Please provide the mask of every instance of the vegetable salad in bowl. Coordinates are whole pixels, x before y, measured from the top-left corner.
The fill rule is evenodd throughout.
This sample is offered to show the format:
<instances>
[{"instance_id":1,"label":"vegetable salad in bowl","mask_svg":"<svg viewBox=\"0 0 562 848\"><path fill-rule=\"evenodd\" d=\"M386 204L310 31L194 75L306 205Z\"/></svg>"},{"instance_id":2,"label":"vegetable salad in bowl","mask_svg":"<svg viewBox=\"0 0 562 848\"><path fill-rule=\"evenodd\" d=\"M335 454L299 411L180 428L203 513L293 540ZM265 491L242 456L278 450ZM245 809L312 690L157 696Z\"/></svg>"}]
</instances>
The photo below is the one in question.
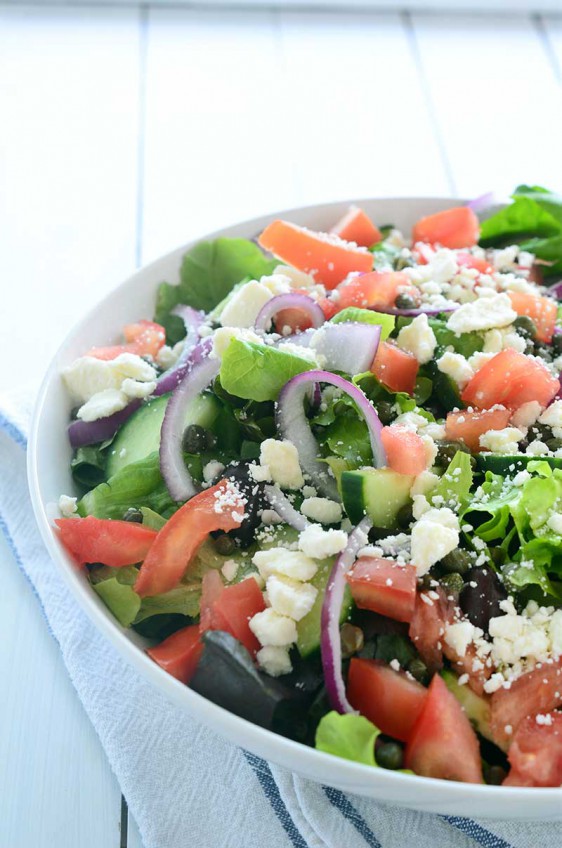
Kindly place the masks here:
<instances>
[{"instance_id":1,"label":"vegetable salad in bowl","mask_svg":"<svg viewBox=\"0 0 562 848\"><path fill-rule=\"evenodd\" d=\"M562 785L562 323L558 302L562 272L562 199L542 188L521 186L500 211L485 210L486 199L429 215L406 234L354 207L325 234L281 219L271 222L253 241L223 237L197 244L183 258L179 285L160 284L153 320L141 315L111 347L93 347L61 371L74 407L67 434L73 449L71 470L80 498L61 495L56 530L65 549L86 569L93 590L121 624L149 640L148 656L169 674L220 706L260 726L329 753L376 767L465 782L541 787Z\"/></svg>"}]
</instances>

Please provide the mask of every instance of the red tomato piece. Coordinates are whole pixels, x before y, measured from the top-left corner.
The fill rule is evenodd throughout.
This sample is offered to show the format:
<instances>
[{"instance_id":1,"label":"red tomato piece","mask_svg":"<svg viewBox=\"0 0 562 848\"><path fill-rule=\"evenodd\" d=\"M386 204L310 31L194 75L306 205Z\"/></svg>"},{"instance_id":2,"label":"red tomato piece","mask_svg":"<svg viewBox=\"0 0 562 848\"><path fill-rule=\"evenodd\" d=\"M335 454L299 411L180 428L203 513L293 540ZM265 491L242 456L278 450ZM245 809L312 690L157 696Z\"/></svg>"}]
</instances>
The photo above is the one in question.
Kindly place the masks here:
<instances>
[{"instance_id":1,"label":"red tomato piece","mask_svg":"<svg viewBox=\"0 0 562 848\"><path fill-rule=\"evenodd\" d=\"M111 360L124 353L132 353L140 356L147 355L155 357L165 342L165 330L160 324L142 319L135 323L127 325L123 328L123 334L127 343L106 347L95 347L89 350L86 355L104 360Z\"/></svg>"},{"instance_id":2,"label":"red tomato piece","mask_svg":"<svg viewBox=\"0 0 562 848\"><path fill-rule=\"evenodd\" d=\"M263 595L256 581L252 576L236 584L224 588L214 606L214 615L223 618L227 624L227 630L254 656L260 648L259 642L249 627L249 620L255 615L265 609L265 604ZM222 629L213 625L212 629Z\"/></svg>"},{"instance_id":3,"label":"red tomato piece","mask_svg":"<svg viewBox=\"0 0 562 848\"><path fill-rule=\"evenodd\" d=\"M473 452L481 451L479 437L490 430L500 430L508 426L512 412L504 408L498 408L489 410L471 411L464 410L448 413L445 425L447 439L454 441L462 440Z\"/></svg>"},{"instance_id":4,"label":"red tomato piece","mask_svg":"<svg viewBox=\"0 0 562 848\"><path fill-rule=\"evenodd\" d=\"M147 650L147 654L162 668L182 683L187 684L193 676L203 650L203 646L199 637L199 627L195 624L184 628L174 633L158 645Z\"/></svg>"},{"instance_id":5,"label":"red tomato piece","mask_svg":"<svg viewBox=\"0 0 562 848\"><path fill-rule=\"evenodd\" d=\"M290 327L291 334L303 331L313 326L306 312L297 308L289 308L277 312L274 321L276 332L282 334L285 327ZM310 297L310 291L302 287L302 289L295 289L295 293L304 294Z\"/></svg>"},{"instance_id":6,"label":"red tomato piece","mask_svg":"<svg viewBox=\"0 0 562 848\"><path fill-rule=\"evenodd\" d=\"M435 593L438 597L431 597L426 593L417 593L414 612L409 629L409 636L421 657L431 672L438 670L443 666L443 638L446 624L453 619L453 610L443 590L439 587Z\"/></svg>"},{"instance_id":7,"label":"red tomato piece","mask_svg":"<svg viewBox=\"0 0 562 848\"><path fill-rule=\"evenodd\" d=\"M226 620L216 611L216 604L224 590L224 585L218 571L212 569L203 574L202 585L202 591L200 603L200 633L210 629L219 630L228 630L228 626Z\"/></svg>"},{"instance_id":8,"label":"red tomato piece","mask_svg":"<svg viewBox=\"0 0 562 848\"><path fill-rule=\"evenodd\" d=\"M262 248L271 252L278 258L302 271L310 274L319 282L324 284L326 288L333 289L352 272L366 273L372 269L373 257L367 250L324 233L316 233L306 228L281 220L276 220L267 226L258 238Z\"/></svg>"},{"instance_id":9,"label":"red tomato piece","mask_svg":"<svg viewBox=\"0 0 562 848\"><path fill-rule=\"evenodd\" d=\"M353 242L361 246L370 247L382 240L382 235L379 230L369 217L365 211L359 207L352 205L347 212L330 231L342 239Z\"/></svg>"},{"instance_id":10,"label":"red tomato piece","mask_svg":"<svg viewBox=\"0 0 562 848\"><path fill-rule=\"evenodd\" d=\"M456 261L459 266L476 270L483 274L490 274L494 272L494 266L484 257L477 257L467 252L459 251L456 255Z\"/></svg>"},{"instance_id":11,"label":"red tomato piece","mask_svg":"<svg viewBox=\"0 0 562 848\"><path fill-rule=\"evenodd\" d=\"M469 206L451 208L423 218L414 225L412 237L413 242L426 242L453 249L472 247L478 242L480 230L478 218Z\"/></svg>"},{"instance_id":12,"label":"red tomato piece","mask_svg":"<svg viewBox=\"0 0 562 848\"><path fill-rule=\"evenodd\" d=\"M501 784L503 786L530 787L535 785L532 780L522 775L513 768L511 768L508 774Z\"/></svg>"},{"instance_id":13,"label":"red tomato piece","mask_svg":"<svg viewBox=\"0 0 562 848\"><path fill-rule=\"evenodd\" d=\"M397 672L380 661L357 658L351 658L347 686L347 696L352 706L377 726L383 733L402 741L408 741L427 697L427 689L416 681L408 677L402 672Z\"/></svg>"},{"instance_id":14,"label":"red tomato piece","mask_svg":"<svg viewBox=\"0 0 562 848\"><path fill-rule=\"evenodd\" d=\"M157 595L168 591L176 587L189 566L197 549L211 531L219 530L228 531L240 526L242 518L244 499L232 497L230 484L223 480L214 486L201 492L186 503L173 515L159 532L151 549L142 566L135 585L135 591L142 597ZM228 490L228 497L223 497Z\"/></svg>"},{"instance_id":15,"label":"red tomato piece","mask_svg":"<svg viewBox=\"0 0 562 848\"><path fill-rule=\"evenodd\" d=\"M477 784L483 782L479 744L475 733L467 717L459 703L439 675L434 675L428 690L428 694L405 749L405 766L418 774L429 777L454 780Z\"/></svg>"},{"instance_id":16,"label":"red tomato piece","mask_svg":"<svg viewBox=\"0 0 562 848\"><path fill-rule=\"evenodd\" d=\"M410 565L401 566L391 560L374 557L363 557L357 560L352 570L346 576L353 599L358 607L370 610L398 621L410 622L413 615L416 595L417 576L415 568Z\"/></svg>"},{"instance_id":17,"label":"red tomato piece","mask_svg":"<svg viewBox=\"0 0 562 848\"><path fill-rule=\"evenodd\" d=\"M100 519L93 516L82 518L62 518L55 521L61 542L82 563L98 563L117 568L135 564L144 560L157 536L157 532L138 523L116 520Z\"/></svg>"},{"instance_id":18,"label":"red tomato piece","mask_svg":"<svg viewBox=\"0 0 562 848\"><path fill-rule=\"evenodd\" d=\"M372 308L383 307L394 307L397 295L407 293L419 300L419 292L403 272L384 272L373 271L352 278L341 285L338 289L338 306L340 310L349 307Z\"/></svg>"},{"instance_id":19,"label":"red tomato piece","mask_svg":"<svg viewBox=\"0 0 562 848\"><path fill-rule=\"evenodd\" d=\"M499 745L508 746L520 723L528 716L548 713L562 705L562 658L555 663L545 663L513 681L509 689L501 688L493 693L491 700L491 729ZM512 734L505 730L511 728Z\"/></svg>"},{"instance_id":20,"label":"red tomato piece","mask_svg":"<svg viewBox=\"0 0 562 848\"><path fill-rule=\"evenodd\" d=\"M515 774L511 775L511 781L509 785L522 785L513 782L515 778L526 781L523 785L528 785L548 787L558 787L562 785L562 712L551 712L542 717L544 723L539 724L534 716L529 716L520 723L513 737L512 743L509 749L508 759Z\"/></svg>"},{"instance_id":21,"label":"red tomato piece","mask_svg":"<svg viewBox=\"0 0 562 848\"><path fill-rule=\"evenodd\" d=\"M394 392L404 392L413 395L419 367L419 363L414 355L401 349L395 344L391 342L380 342L376 355L370 370L375 374L378 380Z\"/></svg>"},{"instance_id":22,"label":"red tomato piece","mask_svg":"<svg viewBox=\"0 0 562 848\"><path fill-rule=\"evenodd\" d=\"M427 458L424 443L420 436L416 433L401 425L389 427L383 427L380 436L386 454L388 467L397 472L403 474L415 476L425 470L427 465Z\"/></svg>"},{"instance_id":23,"label":"red tomato piece","mask_svg":"<svg viewBox=\"0 0 562 848\"><path fill-rule=\"evenodd\" d=\"M528 401L536 400L545 408L560 390L560 382L537 360L511 349L506 349L497 354L480 369L469 382L463 391L461 396L464 403L483 409L499 404L515 410Z\"/></svg>"},{"instance_id":24,"label":"red tomato piece","mask_svg":"<svg viewBox=\"0 0 562 848\"><path fill-rule=\"evenodd\" d=\"M513 309L519 316L528 316L534 322L537 332L537 338L543 342L550 343L553 337L556 321L558 308L556 302L550 298L538 295L522 292L508 292Z\"/></svg>"},{"instance_id":25,"label":"red tomato piece","mask_svg":"<svg viewBox=\"0 0 562 848\"><path fill-rule=\"evenodd\" d=\"M318 299L318 304L322 310L324 314L326 321L330 320L341 308L338 303L330 298L326 297Z\"/></svg>"}]
</instances>

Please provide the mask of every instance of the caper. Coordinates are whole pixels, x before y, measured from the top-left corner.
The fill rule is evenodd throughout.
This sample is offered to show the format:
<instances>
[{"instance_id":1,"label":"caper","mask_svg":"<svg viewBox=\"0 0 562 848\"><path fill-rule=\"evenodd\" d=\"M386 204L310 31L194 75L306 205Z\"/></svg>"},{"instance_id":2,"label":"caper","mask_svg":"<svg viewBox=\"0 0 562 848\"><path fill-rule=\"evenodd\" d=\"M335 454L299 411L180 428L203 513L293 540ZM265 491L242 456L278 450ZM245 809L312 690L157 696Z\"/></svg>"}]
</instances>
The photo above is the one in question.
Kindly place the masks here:
<instances>
[{"instance_id":1,"label":"caper","mask_svg":"<svg viewBox=\"0 0 562 848\"><path fill-rule=\"evenodd\" d=\"M426 664L419 658L415 658L410 661L407 667L407 671L419 682L424 682L427 680L428 670Z\"/></svg>"},{"instance_id":2,"label":"caper","mask_svg":"<svg viewBox=\"0 0 562 848\"><path fill-rule=\"evenodd\" d=\"M445 574L457 574L462 575L466 573L473 564L472 558L469 553L469 552L459 548L457 548L449 553L438 562L442 573Z\"/></svg>"},{"instance_id":3,"label":"caper","mask_svg":"<svg viewBox=\"0 0 562 848\"><path fill-rule=\"evenodd\" d=\"M404 530L409 528L414 518L411 504L404 504L399 510L396 517L396 520L399 527Z\"/></svg>"},{"instance_id":4,"label":"caper","mask_svg":"<svg viewBox=\"0 0 562 848\"><path fill-rule=\"evenodd\" d=\"M429 572L424 575L418 580L418 587L420 591L426 591L432 588L434 584L435 578Z\"/></svg>"},{"instance_id":5,"label":"caper","mask_svg":"<svg viewBox=\"0 0 562 848\"><path fill-rule=\"evenodd\" d=\"M388 740L376 745L375 757L377 762L380 767L393 770L400 769L403 764L403 748L397 741Z\"/></svg>"},{"instance_id":6,"label":"caper","mask_svg":"<svg viewBox=\"0 0 562 848\"><path fill-rule=\"evenodd\" d=\"M395 261L394 266L395 270L400 271L408 267L413 267L415 263L411 255L399 255Z\"/></svg>"},{"instance_id":7,"label":"caper","mask_svg":"<svg viewBox=\"0 0 562 848\"><path fill-rule=\"evenodd\" d=\"M562 448L562 439L558 438L552 438L548 440L547 439L546 444L550 451L556 451Z\"/></svg>"},{"instance_id":8,"label":"caper","mask_svg":"<svg viewBox=\"0 0 562 848\"><path fill-rule=\"evenodd\" d=\"M562 332L557 331L555 330L551 343L553 353L557 356L562 354Z\"/></svg>"},{"instance_id":9,"label":"caper","mask_svg":"<svg viewBox=\"0 0 562 848\"><path fill-rule=\"evenodd\" d=\"M382 424L386 426L392 422L396 416L394 405L388 401L380 401L376 406L376 410L379 418Z\"/></svg>"},{"instance_id":10,"label":"caper","mask_svg":"<svg viewBox=\"0 0 562 848\"><path fill-rule=\"evenodd\" d=\"M340 633L342 656L345 660L363 649L364 644L364 635L362 629L347 622L340 627Z\"/></svg>"},{"instance_id":11,"label":"caper","mask_svg":"<svg viewBox=\"0 0 562 848\"><path fill-rule=\"evenodd\" d=\"M442 585L449 594L458 595L464 587L464 582L462 576L458 573L452 573L444 575L440 580Z\"/></svg>"},{"instance_id":12,"label":"caper","mask_svg":"<svg viewBox=\"0 0 562 848\"><path fill-rule=\"evenodd\" d=\"M417 308L418 304L417 300L411 295L406 293L398 294L395 300L395 304L396 308L408 310L415 309Z\"/></svg>"},{"instance_id":13,"label":"caper","mask_svg":"<svg viewBox=\"0 0 562 848\"><path fill-rule=\"evenodd\" d=\"M214 539L214 547L218 554L223 555L228 555L233 552L236 546L234 539L225 533L223 533Z\"/></svg>"},{"instance_id":14,"label":"caper","mask_svg":"<svg viewBox=\"0 0 562 848\"><path fill-rule=\"evenodd\" d=\"M485 780L488 785L501 785L506 776L506 770L502 766L498 765L492 765L485 768Z\"/></svg>"},{"instance_id":15,"label":"caper","mask_svg":"<svg viewBox=\"0 0 562 848\"><path fill-rule=\"evenodd\" d=\"M527 339L536 340L537 334L536 325L530 317L524 315L522 316L518 316L512 324L520 336Z\"/></svg>"},{"instance_id":16,"label":"caper","mask_svg":"<svg viewBox=\"0 0 562 848\"><path fill-rule=\"evenodd\" d=\"M128 508L123 516L123 520L130 522L141 523L143 522L143 514L141 510L137 508Z\"/></svg>"},{"instance_id":17,"label":"caper","mask_svg":"<svg viewBox=\"0 0 562 848\"><path fill-rule=\"evenodd\" d=\"M207 432L205 428L195 424L188 425L183 433L182 442L182 448L184 452L191 454L199 454L207 449Z\"/></svg>"},{"instance_id":18,"label":"caper","mask_svg":"<svg viewBox=\"0 0 562 848\"><path fill-rule=\"evenodd\" d=\"M463 442L457 441L451 441L441 440L436 442L438 449L434 464L439 467L447 467L458 451L470 453L469 449Z\"/></svg>"}]
</instances>

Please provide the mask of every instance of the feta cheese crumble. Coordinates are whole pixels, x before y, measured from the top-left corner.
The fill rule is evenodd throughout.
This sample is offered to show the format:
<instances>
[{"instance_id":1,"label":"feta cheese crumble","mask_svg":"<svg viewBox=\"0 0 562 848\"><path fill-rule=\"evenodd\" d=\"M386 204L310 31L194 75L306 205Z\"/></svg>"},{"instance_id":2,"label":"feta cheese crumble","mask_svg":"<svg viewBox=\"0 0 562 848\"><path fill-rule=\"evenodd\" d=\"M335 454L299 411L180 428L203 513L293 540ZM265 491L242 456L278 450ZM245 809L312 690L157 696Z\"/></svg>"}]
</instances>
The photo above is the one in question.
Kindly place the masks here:
<instances>
[{"instance_id":1,"label":"feta cheese crumble","mask_svg":"<svg viewBox=\"0 0 562 848\"><path fill-rule=\"evenodd\" d=\"M325 530L318 524L311 524L299 534L298 548L308 556L315 559L323 559L338 554L346 547L348 539L347 533L342 530L337 530L333 529Z\"/></svg>"},{"instance_id":2,"label":"feta cheese crumble","mask_svg":"<svg viewBox=\"0 0 562 848\"><path fill-rule=\"evenodd\" d=\"M398 335L397 340L398 347L405 351L414 355L420 364L425 364L432 360L437 343L434 333L429 325L427 315L423 314L416 317L412 322L401 330Z\"/></svg>"},{"instance_id":3,"label":"feta cheese crumble","mask_svg":"<svg viewBox=\"0 0 562 848\"><path fill-rule=\"evenodd\" d=\"M487 330L507 326L513 323L517 317L517 313L513 310L509 296L504 293L489 296L461 306L451 314L447 322L447 327L457 335L470 332Z\"/></svg>"},{"instance_id":4,"label":"feta cheese crumble","mask_svg":"<svg viewBox=\"0 0 562 848\"><path fill-rule=\"evenodd\" d=\"M304 478L300 467L297 449L293 443L287 440L282 441L270 438L263 441L260 446L260 464L268 469L270 479L284 489L300 489L304 484Z\"/></svg>"}]
</instances>

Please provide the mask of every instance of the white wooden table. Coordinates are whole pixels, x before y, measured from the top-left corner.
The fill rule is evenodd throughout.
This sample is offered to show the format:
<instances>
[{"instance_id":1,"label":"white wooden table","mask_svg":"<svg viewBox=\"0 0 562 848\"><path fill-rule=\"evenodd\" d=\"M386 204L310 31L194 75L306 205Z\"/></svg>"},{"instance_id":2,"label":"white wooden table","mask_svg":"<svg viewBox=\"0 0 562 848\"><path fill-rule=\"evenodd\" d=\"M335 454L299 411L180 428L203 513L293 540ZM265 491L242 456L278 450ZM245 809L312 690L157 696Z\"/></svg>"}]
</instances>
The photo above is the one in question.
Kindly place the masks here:
<instances>
[{"instance_id":1,"label":"white wooden table","mask_svg":"<svg viewBox=\"0 0 562 848\"><path fill-rule=\"evenodd\" d=\"M36 387L45 365L69 327L107 291L140 264L207 230L277 208L347 196L425 194L477 195L493 188L505 194L520 181L562 188L562 89L562 18L525 15L468 16L414 13L190 10L122 7L0 5L0 279L3 321L0 336L0 392L22 382ZM135 825L123 812L120 790L69 680L33 595L5 543L0 541L0 846L8 848L141 848Z\"/></svg>"}]
</instances>

